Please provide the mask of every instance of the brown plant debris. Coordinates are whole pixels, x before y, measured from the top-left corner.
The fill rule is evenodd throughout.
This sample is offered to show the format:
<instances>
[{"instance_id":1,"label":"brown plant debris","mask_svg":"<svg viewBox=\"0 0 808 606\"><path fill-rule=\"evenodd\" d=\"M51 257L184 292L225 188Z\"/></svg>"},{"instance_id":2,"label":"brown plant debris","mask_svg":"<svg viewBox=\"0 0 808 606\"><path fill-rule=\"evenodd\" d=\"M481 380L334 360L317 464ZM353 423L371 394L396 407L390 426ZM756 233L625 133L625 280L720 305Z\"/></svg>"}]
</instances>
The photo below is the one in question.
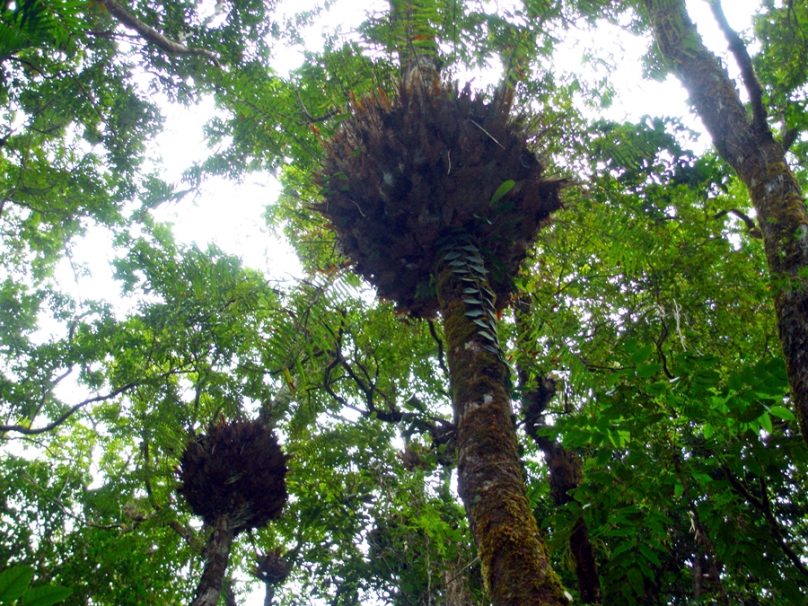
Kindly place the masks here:
<instances>
[{"instance_id":1,"label":"brown plant debris","mask_svg":"<svg viewBox=\"0 0 808 606\"><path fill-rule=\"evenodd\" d=\"M262 421L237 421L216 423L208 432L189 441L182 455L180 467L181 487L179 491L187 500L193 511L212 526L220 516L227 515L237 532L263 526L270 520L278 518L287 498L285 481L286 459L272 431Z\"/></svg>"},{"instance_id":2,"label":"brown plant debris","mask_svg":"<svg viewBox=\"0 0 808 606\"><path fill-rule=\"evenodd\" d=\"M530 149L520 126L510 119L510 103L500 98L489 102L465 89L409 76L393 101L382 93L353 103L353 113L327 145L327 155L320 178L325 197L318 209L329 219L340 238L342 250L353 262L358 272L376 286L379 295L395 301L400 311L423 317L433 316L437 310L435 290L431 278L442 241L461 233L479 248L488 267L498 310L506 306L516 272L543 221L560 205L558 194L562 180L542 178L542 166Z\"/></svg>"}]
</instances>

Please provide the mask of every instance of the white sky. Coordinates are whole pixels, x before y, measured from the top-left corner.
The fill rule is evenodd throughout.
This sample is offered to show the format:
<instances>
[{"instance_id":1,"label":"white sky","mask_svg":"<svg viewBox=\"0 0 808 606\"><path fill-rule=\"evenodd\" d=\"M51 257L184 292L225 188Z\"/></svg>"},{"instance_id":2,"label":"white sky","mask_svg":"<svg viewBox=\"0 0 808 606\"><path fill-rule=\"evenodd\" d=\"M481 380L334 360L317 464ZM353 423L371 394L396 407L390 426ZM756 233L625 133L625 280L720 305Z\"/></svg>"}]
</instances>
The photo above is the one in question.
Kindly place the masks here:
<instances>
[{"instance_id":1,"label":"white sky","mask_svg":"<svg viewBox=\"0 0 808 606\"><path fill-rule=\"evenodd\" d=\"M211 179L204 183L199 196L161 207L154 214L158 220L173 223L176 240L185 243L195 243L201 247L213 242L226 252L238 255L246 265L264 272L272 279L292 280L301 273L300 265L286 242L267 228L263 217L266 206L276 200L280 190L277 181L269 174L251 174L240 185L221 179ZM562 69L576 70L581 66L595 79L607 74L618 91L612 107L602 113L603 117L615 120L637 120L645 114L679 116L693 129L704 131L700 123L689 110L685 91L673 77L661 83L642 79L640 58L647 49L648 40L630 36L624 29L602 26L577 38L567 37L556 61ZM162 157L165 178L176 183L183 170L207 155L202 127L213 111L212 103L194 108L165 106L166 129L155 141L153 147ZM95 230L73 248L73 262L87 265L91 272L89 277L74 279L68 264L63 264L60 274L61 286L76 295L91 298L118 299L118 289L107 263L110 252L109 234L102 230ZM321 47L322 31L330 31L336 18L343 24L343 31L348 31L361 21L369 2L361 3L351 0L336 0L325 23L311 28L307 35L310 51ZM688 7L708 45L715 51L725 55L726 45L712 18L705 0L688 0ZM723 2L729 22L738 31L747 30L759 2L754 0L734 0ZM589 49L607 50L621 58L610 73L595 73L580 58ZM277 52L276 68L284 72L300 63L302 56L299 50ZM310 0L283 0L278 9L288 13L301 10L315 3ZM263 587L258 583L244 606L260 606L263 602ZM371 4L377 9L386 5L382 0L376 0ZM732 72L735 63L725 60Z\"/></svg>"}]
</instances>

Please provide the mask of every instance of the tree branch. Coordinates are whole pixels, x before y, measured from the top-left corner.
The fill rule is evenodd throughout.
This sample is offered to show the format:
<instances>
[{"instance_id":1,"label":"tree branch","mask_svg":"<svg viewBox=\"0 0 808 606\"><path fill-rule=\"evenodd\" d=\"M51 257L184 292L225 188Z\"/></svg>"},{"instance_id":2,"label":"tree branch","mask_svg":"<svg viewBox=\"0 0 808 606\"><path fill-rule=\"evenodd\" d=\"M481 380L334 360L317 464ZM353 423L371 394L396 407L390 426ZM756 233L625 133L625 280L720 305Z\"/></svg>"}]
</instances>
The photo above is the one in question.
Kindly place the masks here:
<instances>
[{"instance_id":1,"label":"tree branch","mask_svg":"<svg viewBox=\"0 0 808 606\"><path fill-rule=\"evenodd\" d=\"M4 425L0 425L0 433L7 433L12 431L26 435L34 435L44 433L52 430L65 422L75 413L84 407L92 403L106 400L117 396L135 387L141 383L138 382L130 382L106 394L92 397L84 400L72 406L50 423L44 426L37 428L31 428L20 424Z\"/></svg>"},{"instance_id":2,"label":"tree branch","mask_svg":"<svg viewBox=\"0 0 808 606\"><path fill-rule=\"evenodd\" d=\"M768 488L763 478L759 478L760 497L754 495L728 467L724 465L724 471L728 480L735 491L742 496L745 500L762 514L768 525L773 537L785 555L802 575L808 577L808 568L803 564L799 555L795 553L783 535L780 525L775 516L768 495Z\"/></svg>"},{"instance_id":3,"label":"tree branch","mask_svg":"<svg viewBox=\"0 0 808 606\"><path fill-rule=\"evenodd\" d=\"M744 43L738 34L730 26L722 9L721 0L710 0L710 5L712 12L728 43L731 51L740 68L744 84L750 97L754 118L753 125L762 133L771 134L768 126L766 110L763 105L763 95L761 85L755 74L751 58Z\"/></svg>"},{"instance_id":4,"label":"tree branch","mask_svg":"<svg viewBox=\"0 0 808 606\"><path fill-rule=\"evenodd\" d=\"M438 363L445 377L449 377L450 375L445 360L445 356L443 342L439 335L438 335L434 321L430 319L427 321L430 334L437 345L438 350L437 355Z\"/></svg>"},{"instance_id":5,"label":"tree branch","mask_svg":"<svg viewBox=\"0 0 808 606\"><path fill-rule=\"evenodd\" d=\"M720 218L728 214L732 214L745 223L747 229L748 235L754 238L761 239L762 235L760 230L753 219L743 212L735 208L731 208L729 209L720 211L712 217L716 219Z\"/></svg>"},{"instance_id":6,"label":"tree branch","mask_svg":"<svg viewBox=\"0 0 808 606\"><path fill-rule=\"evenodd\" d=\"M144 39L169 54L176 55L198 55L206 57L217 66L220 65L218 55L206 49L189 47L166 37L156 29L141 21L116 0L101 0L102 4L106 7L110 14L117 18L124 25L133 29Z\"/></svg>"}]
</instances>

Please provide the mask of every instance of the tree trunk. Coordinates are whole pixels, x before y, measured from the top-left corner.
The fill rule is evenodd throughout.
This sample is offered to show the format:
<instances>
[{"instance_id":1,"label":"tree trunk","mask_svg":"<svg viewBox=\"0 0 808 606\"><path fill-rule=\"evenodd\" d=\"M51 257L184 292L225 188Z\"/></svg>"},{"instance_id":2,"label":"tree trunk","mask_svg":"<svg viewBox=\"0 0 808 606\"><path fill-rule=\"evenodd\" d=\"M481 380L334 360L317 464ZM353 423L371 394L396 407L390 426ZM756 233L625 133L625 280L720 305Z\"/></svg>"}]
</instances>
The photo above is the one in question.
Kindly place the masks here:
<instances>
[{"instance_id":1,"label":"tree trunk","mask_svg":"<svg viewBox=\"0 0 808 606\"><path fill-rule=\"evenodd\" d=\"M205 549L205 567L199 583L196 595L191 606L216 606L219 599L224 578L235 533L228 516L224 515L217 519L210 538Z\"/></svg>"},{"instance_id":2,"label":"tree trunk","mask_svg":"<svg viewBox=\"0 0 808 606\"><path fill-rule=\"evenodd\" d=\"M803 437L808 444L808 212L798 184L786 161L784 148L773 136L767 125L760 89L745 48L740 40L721 19L720 4L715 0L711 4L725 33L730 37L732 50L741 67L753 110L752 115L748 114L733 83L717 58L704 45L686 10L683 0L644 0L660 50L689 92L691 101L708 130L721 157L730 164L746 185L759 219L773 288L775 308L791 391Z\"/></svg>"},{"instance_id":3,"label":"tree trunk","mask_svg":"<svg viewBox=\"0 0 808 606\"><path fill-rule=\"evenodd\" d=\"M524 480L517 451L517 444L508 391L508 372L496 338L493 299L479 253L474 245L455 242L443 250L435 272L440 311L443 318L457 436L459 492L464 504L481 562L483 580L494 606L566 605L568 601L558 578L553 571L526 496Z\"/></svg>"},{"instance_id":4,"label":"tree trunk","mask_svg":"<svg viewBox=\"0 0 808 606\"><path fill-rule=\"evenodd\" d=\"M530 332L527 326L527 318L531 312L530 298L522 297L515 303L516 313L518 361L517 366L519 382L522 394L522 406L526 432L543 452L549 471L551 495L554 505L560 508L572 500L571 492L579 486L583 475L581 461L577 455L560 444L540 435L539 431L544 425L544 414L549 403L556 394L556 383L552 378L538 377L535 385L530 386L528 366L536 356L532 342L524 337ZM580 515L575 522L570 537L570 547L574 562L580 597L583 603L601 603L600 584L594 549L589 538L587 524Z\"/></svg>"},{"instance_id":5,"label":"tree trunk","mask_svg":"<svg viewBox=\"0 0 808 606\"><path fill-rule=\"evenodd\" d=\"M572 500L571 491L579 486L582 477L581 462L577 455L560 445L540 436L534 431L531 435L545 455L550 474L551 497L556 507L561 507ZM581 601L586 604L597 603L601 601L599 578L594 550L588 535L588 528L583 517L579 516L575 522L569 539Z\"/></svg>"}]
</instances>

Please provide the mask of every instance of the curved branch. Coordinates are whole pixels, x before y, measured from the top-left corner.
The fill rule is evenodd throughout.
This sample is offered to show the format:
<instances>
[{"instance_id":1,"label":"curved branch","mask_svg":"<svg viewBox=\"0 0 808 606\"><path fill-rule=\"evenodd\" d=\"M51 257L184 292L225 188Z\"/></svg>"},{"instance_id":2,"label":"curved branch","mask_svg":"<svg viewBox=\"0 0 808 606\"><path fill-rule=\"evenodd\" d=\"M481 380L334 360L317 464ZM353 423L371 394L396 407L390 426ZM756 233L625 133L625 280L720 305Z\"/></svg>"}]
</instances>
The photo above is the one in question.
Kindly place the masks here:
<instances>
[{"instance_id":1,"label":"curved branch","mask_svg":"<svg viewBox=\"0 0 808 606\"><path fill-rule=\"evenodd\" d=\"M723 11L720 0L710 0L709 4L713 14L729 45L731 51L740 68L744 84L749 95L753 111L755 127L763 133L770 133L767 121L767 115L763 103L763 97L762 88L754 70L751 58L744 43L738 34L730 26Z\"/></svg>"},{"instance_id":2,"label":"curved branch","mask_svg":"<svg viewBox=\"0 0 808 606\"><path fill-rule=\"evenodd\" d=\"M20 424L4 425L0 425L0 433L7 433L12 431L26 435L34 435L44 433L52 430L64 423L75 413L84 407L92 403L103 401L117 396L135 387L141 383L138 382L130 382L106 394L92 397L84 400L72 406L54 420L46 425L38 428L31 428Z\"/></svg>"},{"instance_id":3,"label":"curved branch","mask_svg":"<svg viewBox=\"0 0 808 606\"><path fill-rule=\"evenodd\" d=\"M168 38L151 26L141 21L133 14L115 0L101 0L102 4L106 7L110 14L117 18L124 25L133 29L144 39L169 54L178 55L199 55L207 58L216 65L220 65L218 55L206 49L190 47Z\"/></svg>"},{"instance_id":4,"label":"curved branch","mask_svg":"<svg viewBox=\"0 0 808 606\"><path fill-rule=\"evenodd\" d=\"M720 218L728 214L732 214L745 223L749 237L762 239L762 233L753 219L743 212L735 208L732 208L720 211L712 217L716 219Z\"/></svg>"},{"instance_id":5,"label":"curved branch","mask_svg":"<svg viewBox=\"0 0 808 606\"><path fill-rule=\"evenodd\" d=\"M445 377L450 377L449 372L445 360L445 355L443 341L438 334L434 321L430 319L427 322L430 334L437 346L437 359L439 366Z\"/></svg>"},{"instance_id":6,"label":"curved branch","mask_svg":"<svg viewBox=\"0 0 808 606\"><path fill-rule=\"evenodd\" d=\"M734 473L725 465L724 471L729 482L733 489L740 495L753 507L762 514L776 542L788 559L803 576L808 577L808 568L803 564L799 555L792 549L783 533L779 523L772 509L768 494L768 488L762 476L758 481L761 497L754 495Z\"/></svg>"}]
</instances>

